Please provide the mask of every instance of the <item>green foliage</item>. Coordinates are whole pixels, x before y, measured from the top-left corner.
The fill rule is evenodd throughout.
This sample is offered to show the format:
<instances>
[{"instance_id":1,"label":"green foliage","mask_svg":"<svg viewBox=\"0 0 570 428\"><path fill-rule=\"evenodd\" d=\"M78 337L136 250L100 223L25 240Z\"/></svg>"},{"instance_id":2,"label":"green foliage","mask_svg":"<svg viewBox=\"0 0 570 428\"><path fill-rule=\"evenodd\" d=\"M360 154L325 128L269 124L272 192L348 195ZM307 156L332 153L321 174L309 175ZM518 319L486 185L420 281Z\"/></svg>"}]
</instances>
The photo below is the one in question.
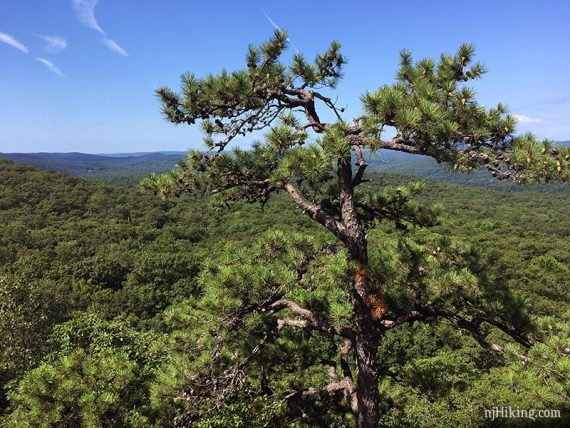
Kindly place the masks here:
<instances>
[{"instance_id":1,"label":"green foliage","mask_svg":"<svg viewBox=\"0 0 570 428\"><path fill-rule=\"evenodd\" d=\"M16 275L0 274L0 408L4 408L6 404L4 395L8 387L28 370L34 367L43 357L48 348L46 338L54 324L63 321L65 312L69 309L69 303L65 297L65 291L55 282L43 279L34 279L24 274Z\"/></svg>"},{"instance_id":2,"label":"green foliage","mask_svg":"<svg viewBox=\"0 0 570 428\"><path fill-rule=\"evenodd\" d=\"M85 426L144 426L147 421L143 416L132 410L130 401L132 385L136 380L134 365L124 354L115 351L88 355L83 351L77 351L52 364L43 364L25 375L20 382L17 390L10 398L15 410L7 419L6 427L35 426L49 427L54 426L68 427Z\"/></svg>"},{"instance_id":3,"label":"green foliage","mask_svg":"<svg viewBox=\"0 0 570 428\"><path fill-rule=\"evenodd\" d=\"M269 311L247 315L247 321L232 329L231 321L241 307L267 295L273 287L336 326L349 321L351 311L342 279L353 268L334 242L305 218L298 218L286 198L278 196L263 209L238 203L221 213L200 199L159 202L142 195L2 162L1 199L4 203L0 239L2 243L0 318L2 388L13 398L1 402L6 425L33 424L33 415L48 414L53 426L62 426L65 416L71 426L81 426L85 417L107 426L169 426L185 404L176 399L202 367L223 370L244 356L277 327ZM445 320L434 325L414 324L386 334L378 353L386 379L382 385L383 426L445 426L454 421L465 426L484 426L482 408L500 405L564 408L568 375L563 352L567 345L567 276L570 202L565 192L516 192L484 190L428 181L419 195L419 186L401 187L402 176L374 175L362 192L393 202L401 212L406 206L445 205L444 215L429 234L408 223L405 231L385 222L369 230L375 275L394 285L387 290L394 312L410 305L411 290L402 286L424 261L431 269L421 282L432 295L459 309L467 302L458 293L445 295L435 280L439 277L482 302L502 302L493 313L522 326L529 317L503 298L524 299L532 314L533 334L547 346L531 352L526 367L514 353L499 358L451 328ZM206 426L350 426L353 422L342 396L310 404L294 400L287 403L278 398L299 389L323 385L329 381L322 358L337 359L337 345L318 333L306 334L284 326L281 336L264 347L244 374L248 387L221 409L207 414L194 423ZM292 280L305 255L314 254L301 283ZM216 359L210 354L218 337L225 338ZM455 243L457 239L485 247L483 252ZM446 275L447 263L453 263L458 277ZM493 332L496 342L508 343L500 333ZM61 214L59 206L76 207ZM116 379L109 384L103 374ZM545 385L541 393L535 385Z\"/></svg>"},{"instance_id":4,"label":"green foliage","mask_svg":"<svg viewBox=\"0 0 570 428\"><path fill-rule=\"evenodd\" d=\"M424 188L424 184L417 182L411 182L403 186L386 186L381 193L370 187L365 187L358 189L357 194L358 199L357 208L361 209L360 214L368 227L376 225L376 220L386 219L392 222L400 229L405 229L409 226L435 226L438 222L438 216L441 211L441 207L437 205L432 205L420 204L413 198L422 192Z\"/></svg>"},{"instance_id":5,"label":"green foliage","mask_svg":"<svg viewBox=\"0 0 570 428\"><path fill-rule=\"evenodd\" d=\"M204 142L209 149L223 148L236 136L262 129L280 114L271 106L266 106L268 94L282 86L300 82L305 85L314 86L335 87L342 75L342 67L346 62L346 58L340 54L340 43L332 42L329 49L316 57L313 64L309 64L302 55L295 56L291 65L287 67L278 61L287 46L287 34L277 29L271 39L257 46L250 46L246 58L247 68L229 73L225 68L218 75L211 74L203 78L198 78L192 73L182 74L182 90L179 94L166 87L157 88L156 93L162 104L162 112L167 120L176 124L193 124L200 120L202 129L206 135ZM218 142L213 137L224 135ZM245 119L252 114L256 119Z\"/></svg>"},{"instance_id":6,"label":"green foliage","mask_svg":"<svg viewBox=\"0 0 570 428\"><path fill-rule=\"evenodd\" d=\"M428 58L414 63L410 51L402 51L396 84L382 86L378 90L366 92L361 98L366 115L363 119L363 127L371 139L370 148L382 147L381 135L385 129L397 129L398 139L420 153L431 156L438 162L450 163L455 170L468 172L483 165L493 176L502 179L513 177L517 183L546 182L551 180L570 181L569 166L570 153L568 147L555 145L547 140L540 142L531 134L515 137L516 121L504 105L499 103L496 108L487 109L477 103L474 90L463 83L480 78L486 71L482 63L473 63L474 45L463 44L454 56L442 54L438 63Z\"/></svg>"},{"instance_id":7,"label":"green foliage","mask_svg":"<svg viewBox=\"0 0 570 428\"><path fill-rule=\"evenodd\" d=\"M277 338L275 333L278 326L270 306L261 306L253 311L247 310L250 306L264 301L271 302L270 297L275 295L295 299L321 316L334 322L350 317L347 290L343 290L342 283L349 267L344 253L335 253L319 248L324 244L299 234L286 234L279 232L268 232L247 248L228 245L220 258L208 260L205 264L199 282L204 292L199 300L189 300L173 307L166 312L166 320L173 330L172 340L181 353L162 369L153 388L154 406L162 406L166 397L175 397L184 392L188 396L187 410L199 416L209 407L220 401L232 400L233 394L244 394L222 383L217 389L203 388L198 380L203 370L219 373L230 369L233 364L247 358L260 342L269 340L270 345L261 349L244 369L243 380L248 385L246 395L258 396L260 390L289 391L298 387L300 382L309 386L311 381L326 382L326 374L319 370L318 361L322 358L323 346L316 338L306 337L293 330ZM277 393L272 398L260 399L259 404L263 403L263 414L276 406L283 411ZM328 354L335 355L333 342L324 347ZM227 408L216 419L228 414ZM293 354L297 356L292 362L288 357ZM298 277L305 271L302 281Z\"/></svg>"}]
</instances>

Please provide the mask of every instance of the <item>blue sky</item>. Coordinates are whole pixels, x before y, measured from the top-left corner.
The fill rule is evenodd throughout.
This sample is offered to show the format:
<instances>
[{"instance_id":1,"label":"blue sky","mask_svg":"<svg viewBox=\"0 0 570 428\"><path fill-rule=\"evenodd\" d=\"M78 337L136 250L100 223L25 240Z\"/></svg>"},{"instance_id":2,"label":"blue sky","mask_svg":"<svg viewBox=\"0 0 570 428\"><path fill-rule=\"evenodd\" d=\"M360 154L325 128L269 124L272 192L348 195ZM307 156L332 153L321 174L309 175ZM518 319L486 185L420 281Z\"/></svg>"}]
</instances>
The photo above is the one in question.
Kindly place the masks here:
<instances>
[{"instance_id":1,"label":"blue sky","mask_svg":"<svg viewBox=\"0 0 570 428\"><path fill-rule=\"evenodd\" d=\"M177 89L180 74L189 70L201 75L227 68L241 68L248 44L265 41L274 31L268 17L287 30L294 45L310 58L327 47L331 40L341 40L344 54L349 58L345 78L337 93L340 103L346 106L346 119L359 115L359 95L393 80L400 49L409 48L417 59L454 51L462 41L477 45L478 59L487 65L490 72L474 85L481 103L490 107L502 100L521 118L518 128L520 132L531 130L543 139L570 140L570 4L567 0L425 1L225 1L209 2L185 0L0 0L0 152L77 151L92 153L167 150L184 150L189 147L201 147L199 130L185 126L175 127L162 119L153 89L164 84Z\"/></svg>"}]
</instances>

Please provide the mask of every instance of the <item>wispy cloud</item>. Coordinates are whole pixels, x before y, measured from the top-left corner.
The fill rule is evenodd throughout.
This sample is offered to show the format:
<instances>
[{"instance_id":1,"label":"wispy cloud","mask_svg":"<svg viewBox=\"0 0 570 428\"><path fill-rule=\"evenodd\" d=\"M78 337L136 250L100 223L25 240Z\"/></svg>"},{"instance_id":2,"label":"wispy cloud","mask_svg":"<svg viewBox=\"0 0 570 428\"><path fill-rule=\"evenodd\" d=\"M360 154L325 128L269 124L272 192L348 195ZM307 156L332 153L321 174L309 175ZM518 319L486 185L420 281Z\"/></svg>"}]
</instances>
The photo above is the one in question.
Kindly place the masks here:
<instances>
[{"instance_id":1,"label":"wispy cloud","mask_svg":"<svg viewBox=\"0 0 570 428\"><path fill-rule=\"evenodd\" d=\"M542 122L542 120L538 118L534 118L526 115L520 114L514 114L513 117L520 123L524 123L529 124L534 123L538 123Z\"/></svg>"},{"instance_id":2,"label":"wispy cloud","mask_svg":"<svg viewBox=\"0 0 570 428\"><path fill-rule=\"evenodd\" d=\"M14 37L5 33L0 33L0 42L2 42L19 50L25 53L29 52L28 48L24 45L16 40L15 39Z\"/></svg>"},{"instance_id":3,"label":"wispy cloud","mask_svg":"<svg viewBox=\"0 0 570 428\"><path fill-rule=\"evenodd\" d=\"M68 45L67 41L63 37L57 36L52 36L36 35L46 42L44 48L45 51L53 53L58 53L66 49Z\"/></svg>"},{"instance_id":4,"label":"wispy cloud","mask_svg":"<svg viewBox=\"0 0 570 428\"><path fill-rule=\"evenodd\" d=\"M113 40L108 38L104 38L104 44L111 50L117 53L126 57L128 57L128 53L116 42Z\"/></svg>"},{"instance_id":5,"label":"wispy cloud","mask_svg":"<svg viewBox=\"0 0 570 428\"><path fill-rule=\"evenodd\" d=\"M281 31L281 29L271 17L262 9L260 9L270 24L277 30ZM291 40L290 38L287 38L288 43L289 42L296 52L297 53L299 53L299 51L295 45Z\"/></svg>"},{"instance_id":6,"label":"wispy cloud","mask_svg":"<svg viewBox=\"0 0 570 428\"><path fill-rule=\"evenodd\" d=\"M108 37L106 33L98 23L95 14L95 8L99 0L72 0L73 8L81 24L98 32L104 36L103 41L106 47L116 53L124 56L128 56L128 53L116 42Z\"/></svg>"},{"instance_id":7,"label":"wispy cloud","mask_svg":"<svg viewBox=\"0 0 570 428\"><path fill-rule=\"evenodd\" d=\"M55 64L48 60L43 58L36 58L36 60L40 62L46 66L49 70L58 75L61 77L65 77L65 76L61 70Z\"/></svg>"},{"instance_id":8,"label":"wispy cloud","mask_svg":"<svg viewBox=\"0 0 570 428\"><path fill-rule=\"evenodd\" d=\"M92 29L97 31L104 35L105 33L99 25L96 19L94 11L97 4L99 0L72 0L73 8L80 22L85 26Z\"/></svg>"}]
</instances>

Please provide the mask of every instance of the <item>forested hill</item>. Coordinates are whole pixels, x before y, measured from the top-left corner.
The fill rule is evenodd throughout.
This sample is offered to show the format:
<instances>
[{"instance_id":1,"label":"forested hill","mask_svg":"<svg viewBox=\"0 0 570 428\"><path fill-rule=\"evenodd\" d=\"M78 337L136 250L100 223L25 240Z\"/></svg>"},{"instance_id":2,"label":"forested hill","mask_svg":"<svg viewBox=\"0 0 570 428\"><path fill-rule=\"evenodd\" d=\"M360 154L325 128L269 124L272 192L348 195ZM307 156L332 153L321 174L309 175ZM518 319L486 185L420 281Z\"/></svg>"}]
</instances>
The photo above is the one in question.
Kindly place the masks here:
<instances>
[{"instance_id":1,"label":"forested hill","mask_svg":"<svg viewBox=\"0 0 570 428\"><path fill-rule=\"evenodd\" d=\"M187 350L196 347L196 338L190 333L196 321L188 317L188 308L205 292L204 274L238 256L245 247L262 241L268 229L290 233L292 229L325 240L324 232L294 210L285 195L279 195L264 207L241 204L222 211L217 200L183 198L165 201L135 190L114 187L55 172L48 172L7 161L0 161L0 390L0 425L10 427L42 425L48 419L56 426L169 426L177 411L176 395L187 366ZM431 327L413 326L398 335L388 335L379 353L399 385L395 395L383 395L388 414L384 426L427 426L455 421L483 423L480 408L504 405L532 408L565 409L564 375L557 369L563 363L540 347L537 367L498 357L442 324ZM492 263L487 264L499 290L507 285L515 297L524 299L538 326L537 335L557 335L568 320L570 264L570 195L562 193L504 192L472 188L441 182L429 182L421 198L426 203L441 203L446 206L441 224L433 232L477 244ZM271 369L279 371L272 388L290 388L298 379L307 362L287 358ZM231 418L247 424L258 403L245 400L232 407ZM391 174L372 174L374 188L405 182L408 178ZM297 418L296 410L277 407L271 417L285 424ZM227 426L225 419L214 419L202 426ZM310 416L316 425L325 423L318 411ZM378 233L392 233L381 228L370 236L373 242ZM544 385L537 395L536 384ZM250 426L262 426L258 419Z\"/></svg>"},{"instance_id":2,"label":"forested hill","mask_svg":"<svg viewBox=\"0 0 570 428\"><path fill-rule=\"evenodd\" d=\"M145 153L110 155L100 155L80 153L0 153L0 159L10 160L15 162L27 164L48 170L64 172L74 175L88 177L104 181L114 181L117 177L132 176L142 177L153 172L164 172L174 168L178 161L184 157L184 152L158 152L156 153Z\"/></svg>"}]
</instances>

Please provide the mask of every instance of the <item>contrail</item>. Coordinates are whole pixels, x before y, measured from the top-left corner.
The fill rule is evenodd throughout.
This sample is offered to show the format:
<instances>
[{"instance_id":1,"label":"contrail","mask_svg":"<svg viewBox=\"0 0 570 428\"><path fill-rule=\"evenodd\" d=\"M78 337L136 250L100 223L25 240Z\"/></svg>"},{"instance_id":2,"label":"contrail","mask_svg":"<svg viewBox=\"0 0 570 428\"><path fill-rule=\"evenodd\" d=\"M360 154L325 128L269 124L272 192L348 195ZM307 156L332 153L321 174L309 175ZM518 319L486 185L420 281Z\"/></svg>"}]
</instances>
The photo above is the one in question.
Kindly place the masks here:
<instances>
[{"instance_id":1,"label":"contrail","mask_svg":"<svg viewBox=\"0 0 570 428\"><path fill-rule=\"evenodd\" d=\"M265 16L266 18L273 27L277 30L281 31L281 29L269 15L261 8L260 9ZM289 42L296 52L296 53L300 53L300 52L290 38L287 38L288 43Z\"/></svg>"},{"instance_id":2,"label":"contrail","mask_svg":"<svg viewBox=\"0 0 570 428\"><path fill-rule=\"evenodd\" d=\"M72 0L73 8L81 24L98 32L102 35L104 44L107 48L116 53L127 57L128 53L115 41L111 39L99 25L95 16L95 9L99 0Z\"/></svg>"},{"instance_id":3,"label":"contrail","mask_svg":"<svg viewBox=\"0 0 570 428\"><path fill-rule=\"evenodd\" d=\"M87 27L95 30L103 35L107 35L106 34L99 25L96 19L94 10L99 0L73 0L72 2L73 8L79 20L83 25Z\"/></svg>"},{"instance_id":4,"label":"contrail","mask_svg":"<svg viewBox=\"0 0 570 428\"><path fill-rule=\"evenodd\" d=\"M27 47L21 43L17 41L14 37L8 34L0 32L0 42L6 43L7 44L25 53L28 53L29 51Z\"/></svg>"},{"instance_id":5,"label":"contrail","mask_svg":"<svg viewBox=\"0 0 570 428\"><path fill-rule=\"evenodd\" d=\"M105 45L111 50L114 52L124 56L127 57L129 56L127 52L116 42L113 40L109 38L105 37L103 40Z\"/></svg>"},{"instance_id":6,"label":"contrail","mask_svg":"<svg viewBox=\"0 0 570 428\"><path fill-rule=\"evenodd\" d=\"M48 60L44 58L34 58L38 61L45 65L50 70L61 77L66 77L61 70L55 64Z\"/></svg>"}]
</instances>

